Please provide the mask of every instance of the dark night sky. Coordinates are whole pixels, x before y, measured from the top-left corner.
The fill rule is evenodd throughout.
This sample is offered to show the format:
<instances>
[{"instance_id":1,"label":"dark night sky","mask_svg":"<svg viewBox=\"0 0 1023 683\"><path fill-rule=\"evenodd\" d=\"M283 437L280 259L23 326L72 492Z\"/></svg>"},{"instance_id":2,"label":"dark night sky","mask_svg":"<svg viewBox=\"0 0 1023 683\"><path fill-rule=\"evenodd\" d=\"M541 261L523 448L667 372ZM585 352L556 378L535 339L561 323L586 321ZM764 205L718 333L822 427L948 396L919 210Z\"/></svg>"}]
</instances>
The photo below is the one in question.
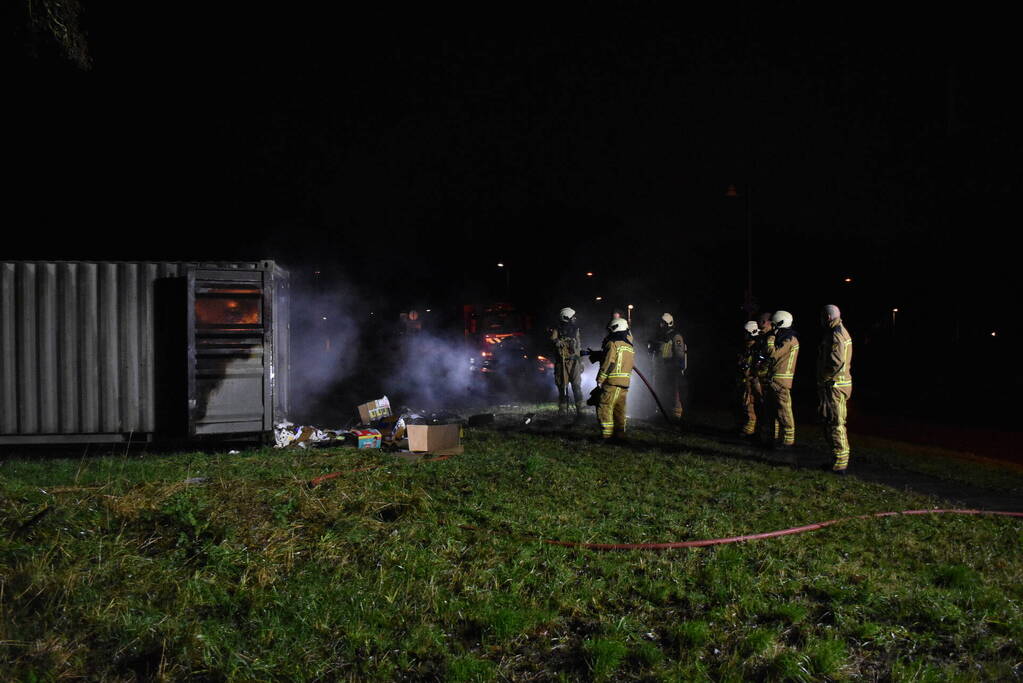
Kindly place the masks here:
<instances>
[{"instance_id":1,"label":"dark night sky","mask_svg":"<svg viewBox=\"0 0 1023 683\"><path fill-rule=\"evenodd\" d=\"M568 293L579 270L596 269L617 298L657 295L691 308L737 310L746 276L742 202L723 197L729 183L752 191L756 293L764 306L798 308L851 297L840 278L853 275L863 316L883 317L893 304L930 320L955 307L980 328L1004 324L1000 308L1015 300L1015 255L1003 237L1018 225L1021 145L1012 44L983 22L941 21L942 28L917 20L868 30L836 17L806 18L800 25L762 10L710 21L616 14L599 30L541 24L517 30L494 17L437 31L410 18L399 28L392 17L167 17L86 7L85 24L95 65L85 73L52 57L11 56L18 75L9 86L18 116L9 126L9 230L20 238L3 249L11 258L164 259L276 258L293 268L334 266L365 286L454 299L477 283L494 285L497 258L513 264L518 298L549 307L551 285Z\"/></svg>"}]
</instances>

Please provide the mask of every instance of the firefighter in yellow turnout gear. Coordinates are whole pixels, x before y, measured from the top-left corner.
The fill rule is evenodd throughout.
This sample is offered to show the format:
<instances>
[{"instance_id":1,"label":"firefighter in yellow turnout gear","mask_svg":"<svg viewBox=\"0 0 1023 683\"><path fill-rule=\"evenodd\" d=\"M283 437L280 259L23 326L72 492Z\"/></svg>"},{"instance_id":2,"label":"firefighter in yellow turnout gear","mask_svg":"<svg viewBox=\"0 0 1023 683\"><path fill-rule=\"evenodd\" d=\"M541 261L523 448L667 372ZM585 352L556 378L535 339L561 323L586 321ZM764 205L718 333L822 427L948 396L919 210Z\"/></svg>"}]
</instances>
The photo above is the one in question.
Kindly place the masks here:
<instances>
[{"instance_id":1,"label":"firefighter in yellow turnout gear","mask_svg":"<svg viewBox=\"0 0 1023 683\"><path fill-rule=\"evenodd\" d=\"M568 389L571 385L576 411L576 419L582 418L582 408L585 400L582 394L581 383L582 359L580 354L582 350L580 333L574 309L568 307L561 309L559 315L560 319L558 327L550 329L550 340L554 348L554 377L559 395L559 414L564 414L569 410Z\"/></svg>"},{"instance_id":2,"label":"firefighter in yellow turnout gear","mask_svg":"<svg viewBox=\"0 0 1023 683\"><path fill-rule=\"evenodd\" d=\"M818 353L817 366L817 384L819 412L825 423L826 433L834 458L832 470L838 473L844 473L848 465L850 450L846 430L847 404L852 392L851 366L853 346L851 337L842 323L840 310L835 305L828 305L822 310L821 321L824 331Z\"/></svg>"},{"instance_id":3,"label":"firefighter in yellow turnout gear","mask_svg":"<svg viewBox=\"0 0 1023 683\"><path fill-rule=\"evenodd\" d=\"M791 392L799 349L798 335L792 327L793 318L791 314L785 311L776 311L772 316L765 347L766 351L764 380L763 387L765 395L765 419L760 431L772 430L763 440L772 447L780 438L780 445L785 448L795 444L795 423L792 405Z\"/></svg>"},{"instance_id":4,"label":"firefighter in yellow turnout gear","mask_svg":"<svg viewBox=\"0 0 1023 683\"><path fill-rule=\"evenodd\" d=\"M608 333L603 342L600 361L600 367L596 380L600 393L597 412L602 438L623 437L626 429L626 412L627 398L634 361L634 346L629 342L628 323L621 318L612 320L608 327Z\"/></svg>"},{"instance_id":5,"label":"firefighter in yellow turnout gear","mask_svg":"<svg viewBox=\"0 0 1023 683\"><path fill-rule=\"evenodd\" d=\"M688 357L687 348L683 337L676 327L673 316L669 313L664 313L659 322L657 335L647 343L647 348L652 357L654 372L654 382L660 395L673 397L673 414L676 421L681 420L687 395L686 374Z\"/></svg>"},{"instance_id":6,"label":"firefighter in yellow turnout gear","mask_svg":"<svg viewBox=\"0 0 1023 683\"><path fill-rule=\"evenodd\" d=\"M744 425L743 434L745 438L756 438L758 426L766 423L766 403L765 390L769 368L769 355L768 342L773 343L773 339L771 318L774 313L768 312L763 312L756 319L757 331L751 351L752 367L750 386L752 397L753 420L751 424Z\"/></svg>"},{"instance_id":7,"label":"firefighter in yellow turnout gear","mask_svg":"<svg viewBox=\"0 0 1023 683\"><path fill-rule=\"evenodd\" d=\"M757 337L759 333L759 327L756 321L751 320L744 325L744 347L738 358L738 403L737 407L740 424L740 433L745 436L753 435L756 431L757 417L757 409L756 404L759 388L756 373L756 353Z\"/></svg>"}]
</instances>

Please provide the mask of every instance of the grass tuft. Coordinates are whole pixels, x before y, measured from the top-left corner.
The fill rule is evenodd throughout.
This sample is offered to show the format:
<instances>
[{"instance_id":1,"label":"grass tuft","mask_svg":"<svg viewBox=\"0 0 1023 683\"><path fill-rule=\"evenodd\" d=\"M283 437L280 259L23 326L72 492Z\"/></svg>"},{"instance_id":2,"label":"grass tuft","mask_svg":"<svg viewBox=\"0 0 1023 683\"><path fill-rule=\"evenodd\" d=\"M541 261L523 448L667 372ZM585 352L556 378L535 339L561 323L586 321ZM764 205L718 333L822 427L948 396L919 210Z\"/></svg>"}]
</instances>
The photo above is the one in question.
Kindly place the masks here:
<instances>
[{"instance_id":1,"label":"grass tuft","mask_svg":"<svg viewBox=\"0 0 1023 683\"><path fill-rule=\"evenodd\" d=\"M607 680L619 669L628 651L626 644L618 640L604 639L594 639L585 641L583 646L588 667L596 680Z\"/></svg>"}]
</instances>

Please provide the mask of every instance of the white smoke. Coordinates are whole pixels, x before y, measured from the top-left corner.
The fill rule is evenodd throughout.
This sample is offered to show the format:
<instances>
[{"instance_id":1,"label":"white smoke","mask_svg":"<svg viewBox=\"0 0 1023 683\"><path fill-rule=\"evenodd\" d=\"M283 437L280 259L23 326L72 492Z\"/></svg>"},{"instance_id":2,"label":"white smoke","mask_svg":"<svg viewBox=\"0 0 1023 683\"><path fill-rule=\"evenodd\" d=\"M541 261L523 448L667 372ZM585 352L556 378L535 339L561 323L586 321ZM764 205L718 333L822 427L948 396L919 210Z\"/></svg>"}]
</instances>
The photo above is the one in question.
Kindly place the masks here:
<instances>
[{"instance_id":1,"label":"white smoke","mask_svg":"<svg viewBox=\"0 0 1023 683\"><path fill-rule=\"evenodd\" d=\"M386 383L392 395L405 405L418 409L437 410L453 410L465 406L470 397L470 359L473 352L461 338L444 337L427 331L423 331L403 337L400 344L400 359Z\"/></svg>"},{"instance_id":2,"label":"white smoke","mask_svg":"<svg viewBox=\"0 0 1023 683\"><path fill-rule=\"evenodd\" d=\"M315 283L299 281L292 283L290 313L290 392L291 413L300 420L313 413L341 383L359 370L361 340L359 320L361 316L356 303L359 299L348 286L333 284L327 290L320 290Z\"/></svg>"}]
</instances>

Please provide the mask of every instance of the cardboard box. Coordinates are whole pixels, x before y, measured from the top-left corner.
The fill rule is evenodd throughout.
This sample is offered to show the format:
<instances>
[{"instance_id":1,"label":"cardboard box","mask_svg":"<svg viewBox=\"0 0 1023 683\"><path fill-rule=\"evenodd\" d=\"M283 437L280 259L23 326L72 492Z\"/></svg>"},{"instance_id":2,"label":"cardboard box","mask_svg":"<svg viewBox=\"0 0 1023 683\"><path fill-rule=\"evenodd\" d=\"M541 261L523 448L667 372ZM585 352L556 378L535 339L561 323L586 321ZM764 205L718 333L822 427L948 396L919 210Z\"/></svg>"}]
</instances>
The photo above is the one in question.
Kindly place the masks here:
<instances>
[{"instance_id":1,"label":"cardboard box","mask_svg":"<svg viewBox=\"0 0 1023 683\"><path fill-rule=\"evenodd\" d=\"M379 399L359 405L358 410L362 424L368 424L373 421L386 417L391 416L391 409L388 398L385 396Z\"/></svg>"},{"instance_id":2,"label":"cardboard box","mask_svg":"<svg viewBox=\"0 0 1023 683\"><path fill-rule=\"evenodd\" d=\"M453 455L462 453L463 449L460 442L461 434L461 424L448 424L446 425L407 425L407 430L409 449L412 453L427 452L439 455Z\"/></svg>"},{"instance_id":3,"label":"cardboard box","mask_svg":"<svg viewBox=\"0 0 1023 683\"><path fill-rule=\"evenodd\" d=\"M357 438L357 448L380 448L382 436L379 430L373 429L356 429L350 431Z\"/></svg>"}]
</instances>

